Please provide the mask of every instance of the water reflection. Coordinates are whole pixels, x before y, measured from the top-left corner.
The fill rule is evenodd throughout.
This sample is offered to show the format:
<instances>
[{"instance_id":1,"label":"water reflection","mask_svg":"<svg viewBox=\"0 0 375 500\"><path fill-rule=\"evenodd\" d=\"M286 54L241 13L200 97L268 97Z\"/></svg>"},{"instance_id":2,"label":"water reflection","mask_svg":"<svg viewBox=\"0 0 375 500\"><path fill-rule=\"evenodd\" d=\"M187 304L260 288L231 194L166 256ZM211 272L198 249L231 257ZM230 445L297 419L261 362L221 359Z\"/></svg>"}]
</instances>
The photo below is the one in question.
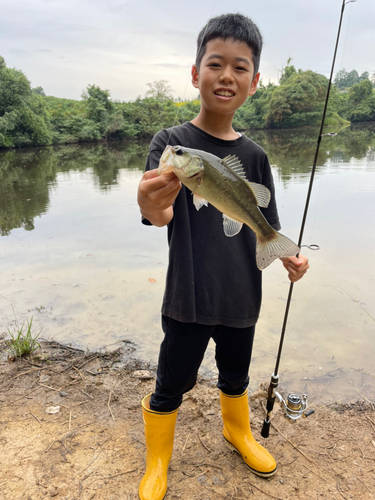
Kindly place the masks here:
<instances>
[{"instance_id":1,"label":"water reflection","mask_svg":"<svg viewBox=\"0 0 375 500\"><path fill-rule=\"evenodd\" d=\"M55 177L50 160L51 156L45 151L41 154L36 154L32 152L18 154L18 151L10 151L5 153L1 153L0 170L0 227L1 235L5 236L10 234L11 230L17 227L22 227L28 231L34 230L34 219L42 214L47 212L49 205L49 193L55 182Z\"/></svg>"},{"instance_id":2,"label":"water reflection","mask_svg":"<svg viewBox=\"0 0 375 500\"><path fill-rule=\"evenodd\" d=\"M56 185L57 173L75 171L81 172L92 168L94 183L101 191L110 191L112 187L118 185L119 172L123 169L143 170L148 152L148 143L133 143L114 143L94 145L77 145L0 151L0 229L2 237L8 235L12 229L22 227L28 231L34 230L34 219L48 211L50 193ZM305 128L300 130L276 130L254 131L246 133L264 148L283 182L287 183L295 174L309 174L316 149L318 129ZM317 163L317 171L329 160L335 163L348 161L352 158L360 159L365 158L372 163L375 158L375 124L360 124L341 130L336 137L325 137L322 141Z\"/></svg>"},{"instance_id":3,"label":"water reflection","mask_svg":"<svg viewBox=\"0 0 375 500\"><path fill-rule=\"evenodd\" d=\"M286 182L291 179L294 174L305 174L310 173L315 154L319 129L314 127L296 130L291 129L282 131L273 130L255 131L248 135L262 146L267 153L271 164L275 164L281 179ZM366 158L370 161L374 161L375 154L375 123L353 125L337 131L327 127L322 133L334 132L338 134L333 137L326 136L322 138L317 161L317 172L330 160L334 162L347 162L352 158L361 159Z\"/></svg>"},{"instance_id":4,"label":"water reflection","mask_svg":"<svg viewBox=\"0 0 375 500\"><path fill-rule=\"evenodd\" d=\"M148 148L147 143L134 143L126 144L112 143L96 145L72 145L61 147L34 148L5 151L0 151L0 229L2 237L8 235L12 229L21 227L28 231L34 230L34 219L48 211L51 191L56 187L56 178L58 173L65 173L73 171L81 172L92 168L94 183L101 191L110 191L112 187L117 185L119 173L121 169L143 170L146 159Z\"/></svg>"}]
</instances>

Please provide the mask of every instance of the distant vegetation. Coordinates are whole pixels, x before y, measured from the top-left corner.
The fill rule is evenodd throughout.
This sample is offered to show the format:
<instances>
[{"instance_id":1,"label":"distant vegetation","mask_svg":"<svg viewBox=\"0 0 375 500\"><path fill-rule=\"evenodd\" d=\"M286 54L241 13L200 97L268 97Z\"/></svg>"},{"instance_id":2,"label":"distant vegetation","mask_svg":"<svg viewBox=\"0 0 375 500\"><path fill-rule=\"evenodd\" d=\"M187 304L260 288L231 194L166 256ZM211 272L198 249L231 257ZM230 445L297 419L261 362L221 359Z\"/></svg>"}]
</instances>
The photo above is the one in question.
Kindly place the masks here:
<instances>
[{"instance_id":1,"label":"distant vegetation","mask_svg":"<svg viewBox=\"0 0 375 500\"><path fill-rule=\"evenodd\" d=\"M0 148L85 142L117 140L125 138L150 138L160 129L183 123L194 118L200 110L200 101L177 102L173 99L172 90L165 79L148 84L149 88L145 96L130 102L112 101L109 90L104 90L95 85L88 85L80 101L47 96L42 87L31 88L30 82L22 71L7 67L4 60L0 55ZM318 124L321 118L328 81L325 76L309 71L296 70L289 60L281 72L279 85L260 83L258 91L236 113L234 123L235 130L289 128ZM326 120L327 124L339 124L347 122L375 121L375 73L371 77L365 72L360 77L356 71L341 70L337 74L332 88Z\"/></svg>"},{"instance_id":2,"label":"distant vegetation","mask_svg":"<svg viewBox=\"0 0 375 500\"><path fill-rule=\"evenodd\" d=\"M266 87L261 83L255 95L249 99L237 112L234 127L246 129L256 128L261 129L289 128L319 124L322 116L328 83L328 79L324 76L311 71L296 70L289 59L286 65L282 70L278 87L270 83ZM368 73L359 76L356 71L349 73L350 79L346 79L347 72L343 70L336 75L335 82L355 82L348 86L339 88L336 84L332 86L326 118L326 124L329 125L346 121L352 122L369 121L375 121L375 94L373 90L375 83L375 72L370 81ZM358 82L354 79L353 74L362 79Z\"/></svg>"}]
</instances>

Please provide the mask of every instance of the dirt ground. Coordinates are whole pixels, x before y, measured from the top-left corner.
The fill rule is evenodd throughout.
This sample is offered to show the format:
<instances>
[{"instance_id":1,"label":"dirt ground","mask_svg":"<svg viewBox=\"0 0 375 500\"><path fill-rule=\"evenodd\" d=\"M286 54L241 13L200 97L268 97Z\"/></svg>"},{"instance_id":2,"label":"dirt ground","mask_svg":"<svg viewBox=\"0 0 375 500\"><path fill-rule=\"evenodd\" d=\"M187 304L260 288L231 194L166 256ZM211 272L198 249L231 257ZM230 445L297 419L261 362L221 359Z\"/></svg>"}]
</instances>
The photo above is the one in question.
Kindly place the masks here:
<instances>
[{"instance_id":1,"label":"dirt ground","mask_svg":"<svg viewBox=\"0 0 375 500\"><path fill-rule=\"evenodd\" d=\"M109 353L92 353L80 351L54 342L44 343L31 359L8 362L3 341L0 368L0 499L13 500L59 499L72 500L132 500L138 498L137 488L145 469L145 449L140 399L154 389L155 370L131 358L132 346L127 344L120 350ZM165 499L206 500L221 499L315 499L375 499L375 413L373 403L364 401L349 405L335 404L316 408L313 415L292 425L284 419L279 408L273 412L271 432L265 445L278 461L278 473L267 481L251 474L238 455L228 450L224 444L218 392L213 381L201 381L185 398L179 412L176 428L174 449L169 471L169 487ZM253 435L261 442L260 431L264 416L265 390L261 387L250 398Z\"/></svg>"}]
</instances>

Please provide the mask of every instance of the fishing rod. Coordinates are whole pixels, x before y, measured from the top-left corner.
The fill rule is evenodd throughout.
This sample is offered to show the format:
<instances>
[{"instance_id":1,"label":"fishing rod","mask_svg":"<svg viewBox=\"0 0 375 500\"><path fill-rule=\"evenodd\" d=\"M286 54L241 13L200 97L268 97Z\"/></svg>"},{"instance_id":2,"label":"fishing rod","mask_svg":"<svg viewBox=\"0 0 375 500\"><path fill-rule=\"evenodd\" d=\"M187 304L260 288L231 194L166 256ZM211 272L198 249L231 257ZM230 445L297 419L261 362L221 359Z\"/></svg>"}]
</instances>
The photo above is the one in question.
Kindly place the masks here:
<instances>
[{"instance_id":1,"label":"fishing rod","mask_svg":"<svg viewBox=\"0 0 375 500\"><path fill-rule=\"evenodd\" d=\"M306 417L314 413L314 410L308 410L307 395L303 393L302 397L296 394L289 394L285 400L276 390L279 383L279 377L278 373L284 339L293 290L294 283L291 281L288 295L277 356L274 371L272 375L268 389L266 409L267 413L263 423L261 434L265 439L269 436L270 420L271 413L273 410L276 399L278 400L285 416L289 422L294 422L302 416ZM356 2L356 0L343 0L336 42L330 75L323 112L311 174L310 179L305 207L302 220L298 244L299 248L301 246L310 200L314 179L320 145L323 135L335 136L335 133L322 134L329 98L340 35L343 16L346 4Z\"/></svg>"}]
</instances>

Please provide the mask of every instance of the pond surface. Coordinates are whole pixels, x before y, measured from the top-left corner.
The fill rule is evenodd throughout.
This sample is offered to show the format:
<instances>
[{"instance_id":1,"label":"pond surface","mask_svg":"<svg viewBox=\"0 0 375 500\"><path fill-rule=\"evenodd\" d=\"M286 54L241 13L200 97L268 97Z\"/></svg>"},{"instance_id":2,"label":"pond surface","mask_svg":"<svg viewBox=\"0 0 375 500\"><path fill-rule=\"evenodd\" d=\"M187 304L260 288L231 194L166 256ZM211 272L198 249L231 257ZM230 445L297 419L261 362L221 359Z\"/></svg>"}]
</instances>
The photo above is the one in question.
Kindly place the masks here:
<instances>
[{"instance_id":1,"label":"pond surface","mask_svg":"<svg viewBox=\"0 0 375 500\"><path fill-rule=\"evenodd\" d=\"M116 144L105 145L80 145L0 152L0 334L33 317L34 333L43 327L42 336L79 347L114 349L127 339L137 344L136 357L156 363L159 345L163 336L160 326L160 311L167 261L166 229L142 226L136 199L137 187L143 171L148 148L146 143ZM369 399L375 398L375 301L374 297L375 209L375 128L368 124L344 129L335 137L323 137L303 243L319 245L320 251L302 250L310 259L311 268L303 280L295 285L280 368L281 384L287 389L307 392L311 398L323 401ZM317 130L265 131L248 134L266 150L273 168L279 212L284 233L297 242L317 138ZM277 261L263 272L264 281L263 306L257 329L251 373L251 389L256 388L260 382L268 382L274 367L289 285L283 266ZM210 344L201 369L202 376L214 377L214 346Z\"/></svg>"}]
</instances>

